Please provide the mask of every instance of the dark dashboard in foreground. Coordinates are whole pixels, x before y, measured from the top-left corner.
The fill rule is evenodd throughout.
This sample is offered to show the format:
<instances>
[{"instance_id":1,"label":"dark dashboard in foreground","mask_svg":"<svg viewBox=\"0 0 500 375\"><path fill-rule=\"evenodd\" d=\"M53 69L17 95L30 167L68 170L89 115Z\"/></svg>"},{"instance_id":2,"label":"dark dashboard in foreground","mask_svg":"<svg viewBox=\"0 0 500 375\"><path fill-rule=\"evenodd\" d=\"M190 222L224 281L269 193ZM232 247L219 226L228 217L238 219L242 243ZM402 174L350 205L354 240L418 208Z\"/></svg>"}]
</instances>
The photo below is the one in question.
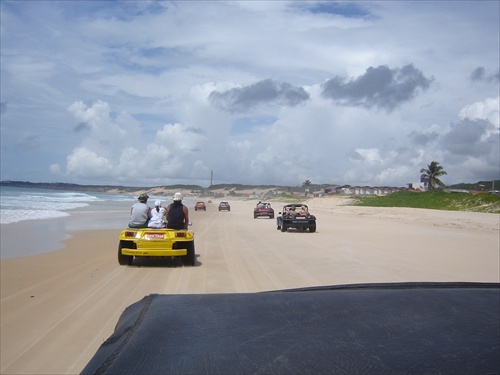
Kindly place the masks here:
<instances>
[{"instance_id":1,"label":"dark dashboard in foreground","mask_svg":"<svg viewBox=\"0 0 500 375\"><path fill-rule=\"evenodd\" d=\"M356 284L253 293L177 295L149 295L129 307L122 313L114 333L98 350L81 374L336 374L382 373L387 374L496 374L500 373L500 329L499 325L500 283L389 283L385 284Z\"/></svg>"}]
</instances>

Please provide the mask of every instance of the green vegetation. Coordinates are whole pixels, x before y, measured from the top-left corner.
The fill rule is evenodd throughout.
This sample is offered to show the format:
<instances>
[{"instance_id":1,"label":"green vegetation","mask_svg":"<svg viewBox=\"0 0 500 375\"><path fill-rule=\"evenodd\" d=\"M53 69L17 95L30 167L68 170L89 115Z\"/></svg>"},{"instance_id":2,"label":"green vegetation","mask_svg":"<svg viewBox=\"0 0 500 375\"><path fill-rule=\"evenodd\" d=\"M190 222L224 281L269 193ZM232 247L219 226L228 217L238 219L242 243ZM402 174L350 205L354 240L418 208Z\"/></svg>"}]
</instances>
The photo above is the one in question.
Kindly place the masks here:
<instances>
[{"instance_id":1,"label":"green vegetation","mask_svg":"<svg viewBox=\"0 0 500 375\"><path fill-rule=\"evenodd\" d=\"M475 183L461 183L447 186L448 189L455 189L476 190L481 190L485 191L492 190L498 190L500 186L500 180L491 180L487 181L479 181Z\"/></svg>"},{"instance_id":2,"label":"green vegetation","mask_svg":"<svg viewBox=\"0 0 500 375\"><path fill-rule=\"evenodd\" d=\"M386 196L356 196L353 205L360 206L389 207L402 207L431 209L491 213L500 214L500 196L488 193L474 195L466 193L451 193L439 190L432 190L425 192L417 192L403 191L390 194Z\"/></svg>"}]
</instances>

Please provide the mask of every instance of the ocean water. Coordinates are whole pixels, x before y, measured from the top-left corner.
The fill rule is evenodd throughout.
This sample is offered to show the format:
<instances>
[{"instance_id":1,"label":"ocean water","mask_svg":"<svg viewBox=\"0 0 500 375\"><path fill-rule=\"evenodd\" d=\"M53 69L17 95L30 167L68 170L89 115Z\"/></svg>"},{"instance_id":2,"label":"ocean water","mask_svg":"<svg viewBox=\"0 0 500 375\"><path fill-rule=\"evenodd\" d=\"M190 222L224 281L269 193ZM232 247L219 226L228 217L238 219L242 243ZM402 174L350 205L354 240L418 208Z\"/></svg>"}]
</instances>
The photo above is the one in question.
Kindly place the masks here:
<instances>
[{"instance_id":1,"label":"ocean water","mask_svg":"<svg viewBox=\"0 0 500 375\"><path fill-rule=\"evenodd\" d=\"M112 194L90 193L56 190L8 187L0 186L0 224L6 224L29 220L36 220L51 219L70 215L70 210L87 207L93 203L103 203L108 202L111 204L114 202L133 202L135 197L130 195Z\"/></svg>"}]
</instances>

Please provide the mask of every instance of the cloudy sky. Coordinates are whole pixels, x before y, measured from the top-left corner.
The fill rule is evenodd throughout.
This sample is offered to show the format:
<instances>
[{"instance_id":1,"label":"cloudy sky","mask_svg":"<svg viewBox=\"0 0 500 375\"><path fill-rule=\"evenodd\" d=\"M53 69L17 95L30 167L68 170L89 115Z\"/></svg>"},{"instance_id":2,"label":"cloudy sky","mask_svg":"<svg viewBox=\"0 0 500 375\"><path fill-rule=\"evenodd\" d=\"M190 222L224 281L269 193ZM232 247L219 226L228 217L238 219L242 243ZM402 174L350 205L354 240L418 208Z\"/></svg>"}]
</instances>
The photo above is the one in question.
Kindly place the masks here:
<instances>
[{"instance_id":1,"label":"cloudy sky","mask_svg":"<svg viewBox=\"0 0 500 375\"><path fill-rule=\"evenodd\" d=\"M57 182L143 186L194 184L208 187L213 170L213 183L268 184L300 186L306 179L314 183L384 186L400 186L419 181L420 169L437 160L449 174L441 180L448 184L500 178L499 69L500 59L499 0L489 1L139 1L1 1L1 179L37 182Z\"/></svg>"}]
</instances>

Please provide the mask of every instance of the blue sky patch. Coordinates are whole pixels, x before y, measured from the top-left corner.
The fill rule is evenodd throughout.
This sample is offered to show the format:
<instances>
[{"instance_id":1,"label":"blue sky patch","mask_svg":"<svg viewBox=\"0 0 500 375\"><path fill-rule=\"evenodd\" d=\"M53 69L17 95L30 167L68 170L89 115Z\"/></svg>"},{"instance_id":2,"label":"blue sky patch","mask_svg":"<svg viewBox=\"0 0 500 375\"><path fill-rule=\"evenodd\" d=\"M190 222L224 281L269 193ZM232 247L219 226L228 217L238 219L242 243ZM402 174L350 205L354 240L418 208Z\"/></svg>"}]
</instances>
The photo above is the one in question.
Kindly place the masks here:
<instances>
[{"instance_id":1,"label":"blue sky patch","mask_svg":"<svg viewBox=\"0 0 500 375\"><path fill-rule=\"evenodd\" d=\"M305 8L312 13L319 14L327 14L338 15L349 18L361 18L369 16L371 14L360 3L348 2L327 1L325 2L316 2L310 5L308 3Z\"/></svg>"},{"instance_id":2,"label":"blue sky patch","mask_svg":"<svg viewBox=\"0 0 500 375\"><path fill-rule=\"evenodd\" d=\"M256 116L254 117L249 117L239 118L234 121L231 128L230 133L232 135L238 135L253 132L256 128L267 127L273 124L277 119L276 117L272 116Z\"/></svg>"}]
</instances>

